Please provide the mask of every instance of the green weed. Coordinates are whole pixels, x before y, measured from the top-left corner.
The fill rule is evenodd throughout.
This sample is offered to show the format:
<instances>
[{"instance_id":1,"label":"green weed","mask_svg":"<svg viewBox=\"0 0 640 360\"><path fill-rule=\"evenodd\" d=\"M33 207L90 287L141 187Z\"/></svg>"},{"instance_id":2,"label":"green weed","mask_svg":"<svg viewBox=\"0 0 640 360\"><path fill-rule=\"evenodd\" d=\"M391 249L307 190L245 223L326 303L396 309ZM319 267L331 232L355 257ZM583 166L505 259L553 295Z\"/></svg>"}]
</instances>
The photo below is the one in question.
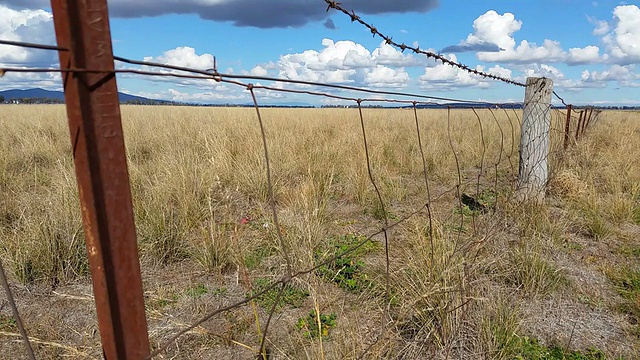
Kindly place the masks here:
<instances>
[{"instance_id":1,"label":"green weed","mask_svg":"<svg viewBox=\"0 0 640 360\"><path fill-rule=\"evenodd\" d=\"M367 274L364 272L365 264L359 257L380 248L380 244L372 241L367 241L358 248L320 267L317 272L318 275L327 281L337 284L339 287L352 292L360 292L370 287L372 283ZM349 234L330 241L329 248L324 253L316 252L316 262L320 263L325 259L334 257L344 253L356 247L366 240L366 236Z\"/></svg>"},{"instance_id":2,"label":"green weed","mask_svg":"<svg viewBox=\"0 0 640 360\"><path fill-rule=\"evenodd\" d=\"M271 255L275 253L274 248L265 246L263 246L256 249L249 251L244 254L244 264L249 270L253 270L257 268L261 264L262 260Z\"/></svg>"},{"instance_id":3,"label":"green weed","mask_svg":"<svg viewBox=\"0 0 640 360\"><path fill-rule=\"evenodd\" d=\"M280 311L287 305L296 308L302 306L305 299L309 296L309 292L291 285L292 284L287 284L284 289L282 294L278 302L275 307L275 311ZM276 301L280 287L276 286L256 299L259 305L265 309L270 310ZM271 283L270 279L262 278L257 278L253 284L253 293L259 293L266 289Z\"/></svg>"},{"instance_id":4,"label":"green weed","mask_svg":"<svg viewBox=\"0 0 640 360\"><path fill-rule=\"evenodd\" d=\"M300 318L296 324L297 328L304 331L304 336L308 338L318 338L320 335L323 338L328 338L331 329L337 325L337 315L333 313L329 315L323 314L319 314L313 309L306 318Z\"/></svg>"},{"instance_id":5,"label":"green weed","mask_svg":"<svg viewBox=\"0 0 640 360\"><path fill-rule=\"evenodd\" d=\"M2 314L0 314L0 330L2 331L13 332L17 330L17 324L16 320L12 317L7 316Z\"/></svg>"},{"instance_id":6,"label":"green weed","mask_svg":"<svg viewBox=\"0 0 640 360\"><path fill-rule=\"evenodd\" d=\"M553 346L549 347L542 345L536 340L525 336L520 339L520 347L518 354L515 358L517 360L605 360L606 357L602 351L591 347L584 352L566 350L558 346Z\"/></svg>"},{"instance_id":7,"label":"green weed","mask_svg":"<svg viewBox=\"0 0 640 360\"><path fill-rule=\"evenodd\" d=\"M196 285L186 289L184 293L188 296L196 299L201 297L207 294L210 290L203 284L198 284Z\"/></svg>"},{"instance_id":8,"label":"green weed","mask_svg":"<svg viewBox=\"0 0 640 360\"><path fill-rule=\"evenodd\" d=\"M161 309L167 307L168 305L177 303L178 300L180 296L178 293L174 293L170 295L171 296L152 299L148 301L147 300L148 307L151 309Z\"/></svg>"}]
</instances>

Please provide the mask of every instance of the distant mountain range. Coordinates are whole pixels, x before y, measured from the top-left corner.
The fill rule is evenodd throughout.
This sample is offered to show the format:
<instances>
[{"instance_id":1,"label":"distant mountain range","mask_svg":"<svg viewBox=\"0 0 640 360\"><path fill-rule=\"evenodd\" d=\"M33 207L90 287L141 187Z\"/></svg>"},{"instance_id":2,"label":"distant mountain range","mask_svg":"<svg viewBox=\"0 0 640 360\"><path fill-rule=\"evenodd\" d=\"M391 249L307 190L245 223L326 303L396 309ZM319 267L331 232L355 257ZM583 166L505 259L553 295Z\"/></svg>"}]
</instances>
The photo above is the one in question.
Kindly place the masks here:
<instances>
[{"instance_id":1,"label":"distant mountain range","mask_svg":"<svg viewBox=\"0 0 640 360\"><path fill-rule=\"evenodd\" d=\"M16 89L0 91L0 100L4 98L3 102L8 103L17 100L17 102L25 104L47 104L64 103L64 93L61 91L54 91L37 88L29 89ZM254 107L253 103L227 103L223 104L207 103L200 103L180 102L152 99L119 92L118 94L120 103L127 104L155 105L193 106L216 107ZM419 104L415 107L423 109L440 109L450 107L455 109L474 108L478 109L483 108L496 108L496 106L488 103L478 102L470 102L468 103L421 104ZM288 108L338 107L342 108L349 107L356 107L352 104L348 105L323 105L319 106L303 102L290 102L283 104L262 104L261 107ZM513 109L522 109L523 103L505 103L500 105L500 108ZM636 109L640 108L636 106L603 106L600 108L625 109ZM365 107L381 108L388 107L399 107L412 108L412 106L397 106L375 105L369 105ZM555 108L564 108L562 105Z\"/></svg>"},{"instance_id":2,"label":"distant mountain range","mask_svg":"<svg viewBox=\"0 0 640 360\"><path fill-rule=\"evenodd\" d=\"M16 89L0 91L0 96L4 97L5 101L9 101L12 99L52 99L64 102L64 93L60 91L52 91L39 88L33 88L31 89ZM171 103L168 101L151 99L119 92L118 94L120 103L130 103L134 102L145 103Z\"/></svg>"}]
</instances>

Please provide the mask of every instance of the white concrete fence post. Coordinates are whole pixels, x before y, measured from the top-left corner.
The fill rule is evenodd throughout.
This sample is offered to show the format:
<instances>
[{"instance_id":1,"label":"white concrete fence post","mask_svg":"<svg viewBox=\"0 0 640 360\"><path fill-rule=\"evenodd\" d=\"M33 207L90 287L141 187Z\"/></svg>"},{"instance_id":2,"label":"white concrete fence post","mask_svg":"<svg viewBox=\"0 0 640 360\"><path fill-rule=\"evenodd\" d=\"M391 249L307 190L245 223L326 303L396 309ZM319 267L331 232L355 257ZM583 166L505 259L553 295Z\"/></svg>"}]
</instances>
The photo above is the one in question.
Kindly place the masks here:
<instances>
[{"instance_id":1,"label":"white concrete fence post","mask_svg":"<svg viewBox=\"0 0 640 360\"><path fill-rule=\"evenodd\" d=\"M523 114L521 132L518 183L518 199L524 201L530 200L539 201L544 200L548 176L549 136L551 121L551 96L553 92L553 83L551 79L530 77L526 81L526 85Z\"/></svg>"}]
</instances>

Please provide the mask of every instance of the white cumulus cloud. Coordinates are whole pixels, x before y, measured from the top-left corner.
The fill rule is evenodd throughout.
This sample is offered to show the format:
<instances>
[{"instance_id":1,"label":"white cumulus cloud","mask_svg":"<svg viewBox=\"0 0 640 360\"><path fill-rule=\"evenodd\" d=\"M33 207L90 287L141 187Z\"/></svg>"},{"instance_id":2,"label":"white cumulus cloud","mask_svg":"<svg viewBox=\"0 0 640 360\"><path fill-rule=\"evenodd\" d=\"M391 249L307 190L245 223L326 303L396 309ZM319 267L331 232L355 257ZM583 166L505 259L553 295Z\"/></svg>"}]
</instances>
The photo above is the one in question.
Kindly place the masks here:
<instances>
[{"instance_id":1,"label":"white cumulus cloud","mask_svg":"<svg viewBox=\"0 0 640 360\"><path fill-rule=\"evenodd\" d=\"M485 88L490 87L493 81L481 77L451 66L443 64L425 68L425 73L419 77L419 81L422 88L427 89L448 90L459 87L474 87ZM485 70L484 66L479 65L474 69L483 72L487 72L507 78L511 78L513 72L506 68L497 65ZM453 53L447 57L452 61L457 62L457 58Z\"/></svg>"},{"instance_id":2,"label":"white cumulus cloud","mask_svg":"<svg viewBox=\"0 0 640 360\"><path fill-rule=\"evenodd\" d=\"M582 80L567 78L563 72L557 68L550 65L542 64L540 65L531 65L523 71L524 77L545 77L553 80L553 84L554 88L560 88L566 90L577 90L589 87L603 87L604 84L589 83Z\"/></svg>"},{"instance_id":3,"label":"white cumulus cloud","mask_svg":"<svg viewBox=\"0 0 640 360\"><path fill-rule=\"evenodd\" d=\"M186 46L182 46L165 51L161 54L156 56L147 56L143 57L143 61L190 68L200 70L207 70L213 68L214 56L208 53L198 54L195 48ZM208 90L213 86L219 85L213 78L204 80L198 79L174 78L166 77L148 77L147 80L155 82L169 82L174 83L178 86L193 86L204 90ZM157 71L168 73L184 74L184 72L173 70L158 69L153 67L143 66L142 70ZM116 62L116 67L120 68L127 67L127 65ZM131 75L123 75L122 78L131 78Z\"/></svg>"},{"instance_id":4,"label":"white cumulus cloud","mask_svg":"<svg viewBox=\"0 0 640 360\"><path fill-rule=\"evenodd\" d=\"M623 5L615 8L613 12L613 22L615 26L612 31L604 36L603 40L615 62L625 64L640 62L640 8L636 5Z\"/></svg>"},{"instance_id":5,"label":"white cumulus cloud","mask_svg":"<svg viewBox=\"0 0 640 360\"><path fill-rule=\"evenodd\" d=\"M319 51L315 50L307 50L303 52L282 55L276 65L280 77L289 79L316 82L324 82L344 84L365 85L380 87L400 87L405 85L410 79L404 67L416 66L422 62L409 54L404 54L383 42L371 52L361 44L350 41L335 41L325 38L322 42L323 49ZM389 79L383 79L385 75Z\"/></svg>"},{"instance_id":6,"label":"white cumulus cloud","mask_svg":"<svg viewBox=\"0 0 640 360\"><path fill-rule=\"evenodd\" d=\"M569 49L569 56L567 62L571 64L584 64L595 63L601 61L601 58L599 53L600 49L596 46L587 46L584 48L573 48ZM605 55L604 60L609 57Z\"/></svg>"},{"instance_id":7,"label":"white cumulus cloud","mask_svg":"<svg viewBox=\"0 0 640 360\"><path fill-rule=\"evenodd\" d=\"M197 55L195 48L184 46L166 51L161 55L154 57L150 56L144 57L144 61L148 61L171 65L186 67L205 70L213 67L213 55L207 54Z\"/></svg>"},{"instance_id":8,"label":"white cumulus cloud","mask_svg":"<svg viewBox=\"0 0 640 360\"><path fill-rule=\"evenodd\" d=\"M17 11L0 4L0 38L13 41L21 41L35 43L55 44L55 40L52 14L44 10L23 10ZM57 54L42 50L37 50L5 45L0 45L0 63L8 63L25 65L29 63L46 61L47 62L54 62L57 58Z\"/></svg>"},{"instance_id":9,"label":"white cumulus cloud","mask_svg":"<svg viewBox=\"0 0 640 360\"><path fill-rule=\"evenodd\" d=\"M490 10L476 19L473 24L474 30L474 34L469 34L465 42L470 45L477 44L493 44L499 47L501 51L480 51L476 54L479 60L487 62L522 63L532 63L542 61L551 62L564 60L565 55L559 43L552 40L546 39L541 46L523 39L518 46L513 35L522 28L522 21L516 19L514 14L510 13L498 14L495 10Z\"/></svg>"},{"instance_id":10,"label":"white cumulus cloud","mask_svg":"<svg viewBox=\"0 0 640 360\"><path fill-rule=\"evenodd\" d=\"M402 67L418 66L424 63L424 57L416 58L411 54L405 54L383 41L372 53L372 57L374 62L379 65ZM417 48L417 45L413 46Z\"/></svg>"},{"instance_id":11,"label":"white cumulus cloud","mask_svg":"<svg viewBox=\"0 0 640 360\"><path fill-rule=\"evenodd\" d=\"M600 83L612 81L618 82L621 86L630 85L633 81L640 80L640 74L635 71L635 65L627 65L625 66L614 64L607 69L602 71L592 71L584 70L581 75L581 80L586 83Z\"/></svg>"},{"instance_id":12,"label":"white cumulus cloud","mask_svg":"<svg viewBox=\"0 0 640 360\"><path fill-rule=\"evenodd\" d=\"M43 10L13 10L0 3L0 39L36 43L55 44L55 37L53 29L53 18L51 13ZM6 45L0 45L0 67L10 68L47 67L58 63L57 53L50 51L31 49ZM1 78L0 85L2 89L18 88L23 89L36 87L54 90L59 90L62 86L61 76L57 73L24 73L9 72Z\"/></svg>"},{"instance_id":13,"label":"white cumulus cloud","mask_svg":"<svg viewBox=\"0 0 640 360\"><path fill-rule=\"evenodd\" d=\"M562 49L559 42L547 39L545 39L540 47L535 43L531 43L526 40L522 40L518 46L514 48L507 48L499 52L479 52L478 57L481 61L490 62L519 63L534 63L543 61L546 62L561 62L565 60L566 55Z\"/></svg>"},{"instance_id":14,"label":"white cumulus cloud","mask_svg":"<svg viewBox=\"0 0 640 360\"><path fill-rule=\"evenodd\" d=\"M373 70L368 71L365 77L365 83L370 86L375 87L382 87L397 88L406 87L410 79L409 75L404 68L395 69L382 65L377 65Z\"/></svg>"},{"instance_id":15,"label":"white cumulus cloud","mask_svg":"<svg viewBox=\"0 0 640 360\"><path fill-rule=\"evenodd\" d=\"M596 26L593 31L593 35L600 36L605 34L609 32L610 31L610 27L607 21L597 21Z\"/></svg>"},{"instance_id":16,"label":"white cumulus cloud","mask_svg":"<svg viewBox=\"0 0 640 360\"><path fill-rule=\"evenodd\" d=\"M495 10L490 10L476 19L473 24L474 34L469 34L465 42L468 44L489 43L497 45L503 49L513 49L516 43L512 35L516 32L521 29L522 22L515 19L515 15L511 13L499 14Z\"/></svg>"},{"instance_id":17,"label":"white cumulus cloud","mask_svg":"<svg viewBox=\"0 0 640 360\"><path fill-rule=\"evenodd\" d=\"M600 49L596 46L591 45L583 48L571 48L567 53L558 41L546 39L540 44L524 40L517 42L514 36L522 27L522 21L516 19L515 15L508 12L501 15L492 9L477 18L473 24L474 32L468 35L466 39L458 45L450 48L476 50L478 60L485 62L520 64L551 63L566 63L571 65L602 62L607 60L607 55L600 57ZM608 23L598 23L598 32L608 31ZM598 20L588 18L592 23Z\"/></svg>"},{"instance_id":18,"label":"white cumulus cloud","mask_svg":"<svg viewBox=\"0 0 640 360\"><path fill-rule=\"evenodd\" d=\"M268 71L265 67L258 65L251 69L250 74L254 76L257 76L264 77L268 75Z\"/></svg>"}]
</instances>

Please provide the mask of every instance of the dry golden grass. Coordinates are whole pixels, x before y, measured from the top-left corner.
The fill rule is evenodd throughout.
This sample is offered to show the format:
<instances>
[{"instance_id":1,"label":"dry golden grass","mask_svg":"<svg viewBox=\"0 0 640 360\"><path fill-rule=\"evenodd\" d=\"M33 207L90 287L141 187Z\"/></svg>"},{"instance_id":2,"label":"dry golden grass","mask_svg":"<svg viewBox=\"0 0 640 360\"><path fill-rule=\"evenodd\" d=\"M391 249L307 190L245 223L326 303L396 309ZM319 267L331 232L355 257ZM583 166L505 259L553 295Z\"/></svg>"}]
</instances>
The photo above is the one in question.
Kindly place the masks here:
<instances>
[{"instance_id":1,"label":"dry golden grass","mask_svg":"<svg viewBox=\"0 0 640 360\"><path fill-rule=\"evenodd\" d=\"M599 348L609 356L632 356L638 352L637 323L640 312L620 288L638 271L640 207L640 125L638 113L605 112L569 152L561 152L561 114L554 114L549 200L539 206L511 203L511 193L518 166L519 112L479 110L479 119L470 110L453 110L448 123L446 110L418 111L430 186L432 219L424 210L390 230L389 253L390 300L386 302L386 259L382 236L376 236L345 265L296 278L270 326L267 347L275 359L423 358L486 358L511 359L523 352L521 337L525 335L573 349ZM254 110L233 108L123 107L123 118L151 341L154 349L183 327L216 308L236 302L269 281L278 280L285 270L284 250L290 256L294 272L307 269L339 247L381 228L385 216L368 176L360 123L356 109L263 109L276 200L285 250L280 246L270 213L262 141ZM11 272L29 332L41 341L35 348L43 358L100 356L74 173L63 106L3 106L0 126L0 256ZM412 110L363 109L373 175L379 187L390 222L400 220L428 202ZM172 358L255 358L274 293L215 318L181 338L164 356ZM10 324L0 319L0 357L21 353ZM478 197L497 209L483 214L461 207L456 195L459 177L460 191ZM322 324L322 315L337 315L326 336L308 336L313 321L302 321L310 314ZM589 320L589 314L605 314L606 325ZM340 273L353 270L359 273L353 282ZM556 318L549 318L549 308L566 311ZM0 314L10 314L0 304Z\"/></svg>"}]
</instances>

